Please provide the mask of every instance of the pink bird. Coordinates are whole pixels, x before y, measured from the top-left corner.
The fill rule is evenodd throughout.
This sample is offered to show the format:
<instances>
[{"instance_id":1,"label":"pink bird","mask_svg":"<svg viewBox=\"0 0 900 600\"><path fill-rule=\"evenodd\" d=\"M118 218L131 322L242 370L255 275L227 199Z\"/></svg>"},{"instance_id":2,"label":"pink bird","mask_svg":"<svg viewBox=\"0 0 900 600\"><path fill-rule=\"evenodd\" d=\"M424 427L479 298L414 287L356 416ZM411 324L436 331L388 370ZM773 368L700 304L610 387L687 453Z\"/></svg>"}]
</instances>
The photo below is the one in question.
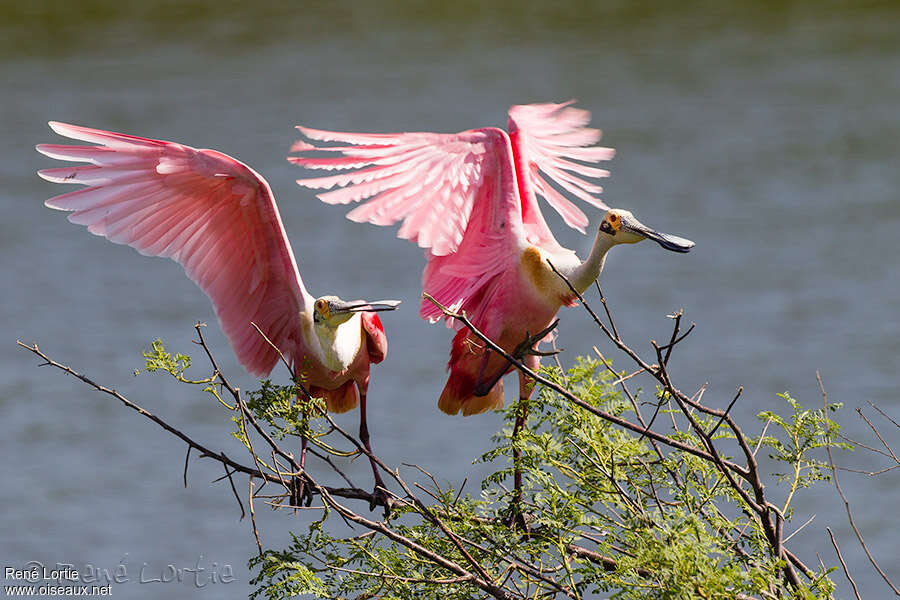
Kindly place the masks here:
<instances>
[{"instance_id":1,"label":"pink bird","mask_svg":"<svg viewBox=\"0 0 900 600\"><path fill-rule=\"evenodd\" d=\"M576 299L565 282L552 271L550 262L582 293L598 278L611 246L652 239L668 250L687 253L694 242L650 229L625 210L610 209L595 197L603 189L583 178L607 177L609 172L589 164L612 158L614 150L596 146L602 132L587 127L590 112L570 107L569 103L513 106L509 112L509 133L497 128L481 128L454 134L422 133L372 134L333 132L297 127L307 139L345 144L318 146L300 141L291 150L302 153L313 151L336 153L335 158L319 155L288 158L291 162L309 168L352 172L297 181L300 185L317 189L341 188L318 195L326 203L338 205L367 200L347 214L350 220L388 226L402 220L398 235L427 250L422 289L451 310L464 312L476 327L509 353L530 336L548 328L561 306L572 306ZM489 349L476 337L447 316L448 323L459 330L453 340L448 367L450 374L439 400L439 408L446 413L470 415L503 406L502 376L513 368L506 359ZM589 218L554 185L595 207L607 209L585 262L555 240L543 217L535 195L541 195L571 227L583 232ZM444 316L440 309L423 299L419 315L435 323ZM520 397L527 400L533 386L520 373ZM529 354L524 361L532 370L539 367L539 356Z\"/></svg>"},{"instance_id":2,"label":"pink bird","mask_svg":"<svg viewBox=\"0 0 900 600\"><path fill-rule=\"evenodd\" d=\"M280 357L255 326L282 351L312 396L324 398L329 411L344 412L360 405L360 438L371 452L366 419L366 401L371 365L382 362L387 354L387 339L376 311L393 310L400 301L344 301L335 296L312 297L303 284L271 190L267 182L249 166L218 151L54 122L48 124L59 135L100 145L77 146L42 144L35 148L50 158L91 164L41 170L38 174L50 182L83 184L89 186L46 200L47 207L71 212L67 219L112 242L131 246L144 255L168 257L182 265L187 275L210 297L222 328L240 362L253 376L269 375ZM376 485L384 487L373 460Z\"/></svg>"}]
</instances>

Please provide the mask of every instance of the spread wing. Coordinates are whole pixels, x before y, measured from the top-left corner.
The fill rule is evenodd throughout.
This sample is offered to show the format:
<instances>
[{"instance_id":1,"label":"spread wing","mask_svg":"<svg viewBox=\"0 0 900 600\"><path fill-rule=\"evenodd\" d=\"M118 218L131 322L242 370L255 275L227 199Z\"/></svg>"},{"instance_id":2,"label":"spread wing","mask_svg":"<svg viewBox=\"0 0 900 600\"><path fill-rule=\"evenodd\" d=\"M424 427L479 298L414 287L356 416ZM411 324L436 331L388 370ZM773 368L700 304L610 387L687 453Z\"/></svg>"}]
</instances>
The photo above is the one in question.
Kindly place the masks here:
<instances>
[{"instance_id":1,"label":"spread wing","mask_svg":"<svg viewBox=\"0 0 900 600\"><path fill-rule=\"evenodd\" d=\"M387 226L403 220L398 235L427 249L428 264L423 275L423 289L443 304L465 311L478 327L489 327L488 311L493 294L499 294L499 275L515 264L526 243L556 250L558 246L541 213L535 194L542 196L571 226L583 232L589 218L555 186L596 207L607 207L593 196L603 190L584 178L607 177L608 172L588 164L613 157L613 150L596 146L601 131L586 127L591 114L563 103L512 106L509 112L509 135L497 128L475 129L456 134L419 133L367 134L322 131L301 127L297 128L310 140L341 144L328 146L299 142L291 149L303 155L288 160L306 168L340 171L331 176L297 180L300 185L317 189L339 188L319 194L320 199L330 204L363 203L347 215L352 220ZM438 321L442 313L425 300L419 313L425 318ZM335 156L309 155L314 151Z\"/></svg>"},{"instance_id":2,"label":"spread wing","mask_svg":"<svg viewBox=\"0 0 900 600\"><path fill-rule=\"evenodd\" d=\"M339 153L337 157L290 157L291 162L308 168L334 170L358 169L353 171L320 178L297 180L300 185L313 188L340 188L318 195L325 202L340 204L369 199L347 215L351 219L386 226L404 220L397 236L414 241L427 250L428 265L423 276L423 289L443 304L458 308L483 295L500 273L516 262L524 239L518 190L509 136L498 128L487 128L454 134L416 133L386 134L363 134L332 132L299 128L308 139L349 144L338 146L315 146L302 141L292 149L303 154L313 150ZM438 320L442 314L429 302L423 300L420 313L425 319Z\"/></svg>"},{"instance_id":3,"label":"spread wing","mask_svg":"<svg viewBox=\"0 0 900 600\"><path fill-rule=\"evenodd\" d=\"M314 151L337 153L339 157L288 157L292 163L311 169L354 171L329 176L297 180L298 185L316 189L340 188L317 195L325 203L336 204L366 201L346 215L351 220L389 226L403 220L397 236L414 242L439 257L456 251L465 233L474 204L483 186L487 172L497 168L495 145L499 137L507 138L501 130L491 128L452 134L421 133L373 134L331 132L299 127L302 134L311 140L347 143L340 146L316 146L303 142L296 143L291 151L304 153ZM510 187L515 192L514 177Z\"/></svg>"},{"instance_id":4,"label":"spread wing","mask_svg":"<svg viewBox=\"0 0 900 600\"><path fill-rule=\"evenodd\" d=\"M603 188L584 179L608 177L609 171L595 167L589 163L611 159L614 155L614 149L596 146L601 137L601 130L586 127L590 120L590 111L570 107L573 101L563 103L519 105L510 107L508 125L517 162L518 172L526 177L529 189L522 201L523 220L530 239L537 238L536 243L554 240L544 221L534 194L542 196L560 215L568 225L584 233L589 218L578 207L554 188L554 184L576 197L599 209L609 209L597 196Z\"/></svg>"},{"instance_id":5,"label":"spread wing","mask_svg":"<svg viewBox=\"0 0 900 600\"><path fill-rule=\"evenodd\" d=\"M336 157L306 156L289 158L290 162L312 169L347 171L330 176L297 180L300 185L316 189L338 189L319 194L319 199L332 204L363 203L347 215L351 220L389 226L403 219L398 236L416 242L436 256L451 254L457 250L467 229L475 198L484 180L485 167L493 163L486 154L492 146L485 141L501 132L490 127L454 134L419 133L375 134L333 132L297 127L310 140L347 144L332 146L318 146L301 141L291 149L302 154L312 151L335 153ZM570 226L583 232L589 220L582 210L557 190L555 186L596 207L606 209L606 205L596 198L603 188L584 178L606 178L609 173L590 164L613 157L614 150L596 146L602 132L588 127L590 112L570 107L570 103L518 105L509 109L509 126L513 155L511 159L516 176L511 188L523 193L520 208L526 240L535 245L557 245L543 218L535 194L542 196Z\"/></svg>"},{"instance_id":6,"label":"spread wing","mask_svg":"<svg viewBox=\"0 0 900 600\"><path fill-rule=\"evenodd\" d=\"M312 301L303 285L268 182L249 167L231 157L212 150L200 150L179 144L53 122L49 125L59 135L100 145L80 146L41 144L36 150L52 158L90 164L41 170L39 176L54 183L79 183L88 187L47 199L46 206L71 212L68 219L115 243L129 245L145 255L168 257L182 265L186 273L211 299L223 329L229 339L240 362L254 375L269 374L279 357L251 325L252 321L286 354L297 357L305 352L299 315Z\"/></svg>"}]
</instances>

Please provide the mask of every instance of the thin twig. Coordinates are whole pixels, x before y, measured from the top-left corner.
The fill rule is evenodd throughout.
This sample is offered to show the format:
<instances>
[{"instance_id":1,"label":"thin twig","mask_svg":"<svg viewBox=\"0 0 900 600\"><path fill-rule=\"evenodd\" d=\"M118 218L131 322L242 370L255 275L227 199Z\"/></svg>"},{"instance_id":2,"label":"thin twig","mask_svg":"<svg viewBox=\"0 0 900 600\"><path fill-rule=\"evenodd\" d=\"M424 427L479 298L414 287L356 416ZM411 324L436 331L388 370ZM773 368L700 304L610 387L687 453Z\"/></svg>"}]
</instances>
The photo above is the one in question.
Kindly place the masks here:
<instances>
[{"instance_id":1,"label":"thin twig","mask_svg":"<svg viewBox=\"0 0 900 600\"><path fill-rule=\"evenodd\" d=\"M857 600L861 600L857 585L851 575L830 527L826 527L826 531L828 532L832 544L835 550L844 572L852 587Z\"/></svg>"},{"instance_id":2,"label":"thin twig","mask_svg":"<svg viewBox=\"0 0 900 600\"><path fill-rule=\"evenodd\" d=\"M856 410L859 415L867 424L882 444L889 455L896 463L900 464L900 459L895 454L892 449L883 438L877 429L864 414L861 409L857 408Z\"/></svg>"},{"instance_id":3,"label":"thin twig","mask_svg":"<svg viewBox=\"0 0 900 600\"><path fill-rule=\"evenodd\" d=\"M187 476L189 459L192 448L193 447L188 444L184 463L183 478L184 486L185 490L188 486L187 481Z\"/></svg>"},{"instance_id":4,"label":"thin twig","mask_svg":"<svg viewBox=\"0 0 900 600\"><path fill-rule=\"evenodd\" d=\"M28 345L18 340L17 345L33 353L44 361L43 365L52 366L80 380L94 389L116 399L129 408L149 419L168 432L180 439L191 448L199 452L201 458L209 458L217 461L237 472L243 473L262 480L288 487L289 483L285 481L282 475L294 476L301 474L297 471L269 473L236 462L220 451L215 451L202 444L114 390L99 384L68 366L54 360L40 350L37 344ZM318 486L334 496L371 501L374 495L361 489L349 488L334 488L326 486ZM294 459L289 453L285 453L273 442L273 455L277 454L293 463Z\"/></svg>"},{"instance_id":5,"label":"thin twig","mask_svg":"<svg viewBox=\"0 0 900 600\"><path fill-rule=\"evenodd\" d=\"M712 437L721 424L725 421L725 417L729 414L734 405L740 397L743 391L743 386L740 386L738 389L736 394L726 409L725 412L713 428L709 433L709 436Z\"/></svg>"},{"instance_id":6,"label":"thin twig","mask_svg":"<svg viewBox=\"0 0 900 600\"><path fill-rule=\"evenodd\" d=\"M816 514L813 514L810 518L789 535L783 539L783 543L786 543L788 541L808 525L816 518Z\"/></svg>"},{"instance_id":7,"label":"thin twig","mask_svg":"<svg viewBox=\"0 0 900 600\"><path fill-rule=\"evenodd\" d=\"M619 334L609 309L607 305L607 302L599 282L595 280L595 285L601 300L601 303L603 306L610 323L613 332L616 339L620 339Z\"/></svg>"},{"instance_id":8,"label":"thin twig","mask_svg":"<svg viewBox=\"0 0 900 600\"><path fill-rule=\"evenodd\" d=\"M240 399L239 391L230 384L218 368L217 362L213 356L202 335L201 323L195 326L199 340L198 344L203 348L215 370L219 373L219 377L225 387L239 403L239 407L242 413L246 416L257 431L266 441L274 451L288 461L294 471L298 472L302 470L293 455L282 450L265 430L261 426L255 417Z\"/></svg>"},{"instance_id":9,"label":"thin twig","mask_svg":"<svg viewBox=\"0 0 900 600\"><path fill-rule=\"evenodd\" d=\"M234 496L238 503L241 510L241 521L245 516L245 512L243 504L238 494L232 475L233 475L233 471L229 471L223 460L223 464L225 469L226 475L230 483ZM221 454L222 458L224 459L224 453Z\"/></svg>"},{"instance_id":10,"label":"thin twig","mask_svg":"<svg viewBox=\"0 0 900 600\"><path fill-rule=\"evenodd\" d=\"M249 478L249 506L251 517L251 522L253 531L258 549L259 556L263 556L263 551L255 518L254 503L254 490L253 477Z\"/></svg>"},{"instance_id":11,"label":"thin twig","mask_svg":"<svg viewBox=\"0 0 900 600\"><path fill-rule=\"evenodd\" d=\"M288 361L283 353L261 329L256 323L251 321L250 324L269 345L273 349L274 349L287 369L291 376L292 381L296 381L296 374L292 366ZM305 389L303 390L309 395Z\"/></svg>"},{"instance_id":12,"label":"thin twig","mask_svg":"<svg viewBox=\"0 0 900 600\"><path fill-rule=\"evenodd\" d=\"M844 504L849 522L859 542L870 562L882 578L893 591L895 595L900 596L900 591L892 582L880 567L868 548L860 531L855 523L849 502L840 485L831 450L830 444L826 444L825 446L830 465L832 472L832 477L836 488ZM824 409L827 413L828 407L827 394L820 374L817 370L816 377L823 399Z\"/></svg>"},{"instance_id":13,"label":"thin twig","mask_svg":"<svg viewBox=\"0 0 900 600\"><path fill-rule=\"evenodd\" d=\"M436 305L447 316L454 318L462 323L475 335L519 370L539 383L551 389L580 407L608 421L639 434L644 434L665 444L707 460L712 460L712 456L702 450L674 440L650 430L641 427L597 408L583 401L567 390L530 369L521 361L515 358L478 330L468 319L464 314L455 313L448 308L442 305L430 295L425 292L424 297ZM746 469L729 461L723 461L727 466L736 472L744 474Z\"/></svg>"},{"instance_id":14,"label":"thin twig","mask_svg":"<svg viewBox=\"0 0 900 600\"><path fill-rule=\"evenodd\" d=\"M888 420L896 427L900 428L900 423L891 417L887 414L880 408L876 405L870 401L867 401L870 406Z\"/></svg>"}]
</instances>

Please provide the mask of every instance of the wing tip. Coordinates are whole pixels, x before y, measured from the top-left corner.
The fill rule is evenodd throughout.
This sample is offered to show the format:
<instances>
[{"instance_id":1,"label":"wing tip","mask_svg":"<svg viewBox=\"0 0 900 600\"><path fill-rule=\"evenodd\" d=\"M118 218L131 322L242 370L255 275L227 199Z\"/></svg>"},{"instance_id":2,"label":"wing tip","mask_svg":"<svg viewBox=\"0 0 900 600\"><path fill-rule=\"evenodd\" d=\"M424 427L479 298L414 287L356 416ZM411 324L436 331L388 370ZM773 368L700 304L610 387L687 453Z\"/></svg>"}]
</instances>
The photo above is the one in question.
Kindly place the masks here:
<instances>
[{"instance_id":1,"label":"wing tip","mask_svg":"<svg viewBox=\"0 0 900 600\"><path fill-rule=\"evenodd\" d=\"M295 183L301 187L308 189L331 189L334 185L323 185L316 182L316 178L295 179ZM328 196L328 192L324 192L316 195L316 197L321 201L328 204L342 204L345 202L340 202Z\"/></svg>"},{"instance_id":2,"label":"wing tip","mask_svg":"<svg viewBox=\"0 0 900 600\"><path fill-rule=\"evenodd\" d=\"M73 134L81 128L79 126L52 120L47 123L51 130L57 134L66 137L77 139Z\"/></svg>"},{"instance_id":3,"label":"wing tip","mask_svg":"<svg viewBox=\"0 0 900 600\"><path fill-rule=\"evenodd\" d=\"M302 140L296 140L290 147L289 152L293 153L296 152L301 152L315 150L317 149L317 147Z\"/></svg>"},{"instance_id":4,"label":"wing tip","mask_svg":"<svg viewBox=\"0 0 900 600\"><path fill-rule=\"evenodd\" d=\"M510 106L508 114L512 115L513 112L520 112L520 110L527 110L542 109L549 110L549 112L554 112L575 104L578 102L577 98L571 98L567 100L559 102L536 102L525 104L517 104Z\"/></svg>"},{"instance_id":5,"label":"wing tip","mask_svg":"<svg viewBox=\"0 0 900 600\"><path fill-rule=\"evenodd\" d=\"M355 208L350 211L345 215L348 220L358 223L367 223L365 222L373 223L368 216L359 213L358 210L365 207L365 204Z\"/></svg>"},{"instance_id":6,"label":"wing tip","mask_svg":"<svg viewBox=\"0 0 900 600\"><path fill-rule=\"evenodd\" d=\"M300 125L296 125L295 128L305 137L309 139L323 141L333 141L328 136L334 132L316 129Z\"/></svg>"},{"instance_id":7,"label":"wing tip","mask_svg":"<svg viewBox=\"0 0 900 600\"><path fill-rule=\"evenodd\" d=\"M42 179L49 182L54 183L58 183L51 175L46 172L51 170L49 169L42 169L35 172Z\"/></svg>"}]
</instances>

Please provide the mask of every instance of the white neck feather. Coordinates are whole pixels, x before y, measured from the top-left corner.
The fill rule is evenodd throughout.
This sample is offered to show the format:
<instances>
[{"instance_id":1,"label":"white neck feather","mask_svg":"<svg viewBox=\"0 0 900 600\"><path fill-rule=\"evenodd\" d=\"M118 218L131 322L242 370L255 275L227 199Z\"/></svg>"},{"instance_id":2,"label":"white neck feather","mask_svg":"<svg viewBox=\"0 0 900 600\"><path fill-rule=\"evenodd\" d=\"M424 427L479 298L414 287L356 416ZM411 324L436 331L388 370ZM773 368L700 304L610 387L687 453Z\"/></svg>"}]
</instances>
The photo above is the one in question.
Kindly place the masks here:
<instances>
[{"instance_id":1,"label":"white neck feather","mask_svg":"<svg viewBox=\"0 0 900 600\"><path fill-rule=\"evenodd\" d=\"M603 232L598 229L590 254L587 259L573 271L569 279L574 287L581 293L582 293L598 278L604 266L606 257L609 250L615 243L613 237Z\"/></svg>"},{"instance_id":2,"label":"white neck feather","mask_svg":"<svg viewBox=\"0 0 900 600\"><path fill-rule=\"evenodd\" d=\"M361 347L362 335L362 329L359 314L354 314L348 321L336 326L331 326L325 321L315 324L315 331L321 347L323 363L331 370L341 372L346 370L354 361Z\"/></svg>"}]
</instances>

